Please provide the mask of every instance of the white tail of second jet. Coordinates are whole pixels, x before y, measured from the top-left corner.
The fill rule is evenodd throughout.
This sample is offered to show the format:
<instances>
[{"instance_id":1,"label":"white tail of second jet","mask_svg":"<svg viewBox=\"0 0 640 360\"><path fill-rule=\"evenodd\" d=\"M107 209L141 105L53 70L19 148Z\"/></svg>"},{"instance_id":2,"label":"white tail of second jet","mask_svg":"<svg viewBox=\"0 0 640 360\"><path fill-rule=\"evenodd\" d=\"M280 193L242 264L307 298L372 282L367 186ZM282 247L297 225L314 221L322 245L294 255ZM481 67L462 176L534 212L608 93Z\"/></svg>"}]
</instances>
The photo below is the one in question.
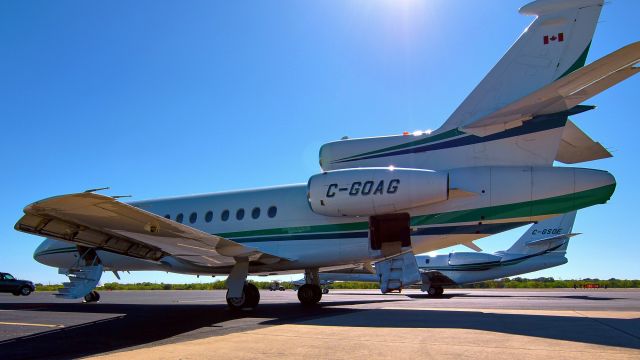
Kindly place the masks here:
<instances>
[{"instance_id":1,"label":"white tail of second jet","mask_svg":"<svg viewBox=\"0 0 640 360\"><path fill-rule=\"evenodd\" d=\"M567 248L569 238L575 235L572 231L576 215L576 210L556 217L544 220L530 226L528 230L508 249L504 251L504 255L508 254L519 257L523 255L536 254L548 251L555 251L565 253Z\"/></svg>"}]
</instances>

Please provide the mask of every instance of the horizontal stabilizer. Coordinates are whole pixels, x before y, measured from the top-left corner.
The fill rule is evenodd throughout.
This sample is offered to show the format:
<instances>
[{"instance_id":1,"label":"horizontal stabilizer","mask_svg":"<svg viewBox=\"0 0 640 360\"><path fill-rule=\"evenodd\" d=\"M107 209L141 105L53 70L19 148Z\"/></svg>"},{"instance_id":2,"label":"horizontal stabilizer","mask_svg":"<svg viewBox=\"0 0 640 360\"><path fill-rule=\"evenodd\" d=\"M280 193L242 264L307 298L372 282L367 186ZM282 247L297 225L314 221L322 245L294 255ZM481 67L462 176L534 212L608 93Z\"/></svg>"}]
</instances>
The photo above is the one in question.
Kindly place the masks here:
<instances>
[{"instance_id":1,"label":"horizontal stabilizer","mask_svg":"<svg viewBox=\"0 0 640 360\"><path fill-rule=\"evenodd\" d=\"M539 239L527 242L525 245L530 246L546 245L555 241L566 239L573 237L577 235L580 235L580 233L571 233L567 234L562 234L555 236Z\"/></svg>"},{"instance_id":2,"label":"horizontal stabilizer","mask_svg":"<svg viewBox=\"0 0 640 360\"><path fill-rule=\"evenodd\" d=\"M635 66L640 62L640 41L626 46L594 62L573 72L510 104L463 127L464 131L480 136L485 136L519 126L524 122L537 116L556 113L568 110L620 82L639 72L640 68Z\"/></svg>"},{"instance_id":3,"label":"horizontal stabilizer","mask_svg":"<svg viewBox=\"0 0 640 360\"><path fill-rule=\"evenodd\" d=\"M607 150L599 143L594 141L580 129L571 121L569 120L565 126L556 158L556 160L566 164L571 164L595 160L612 157L611 153Z\"/></svg>"},{"instance_id":4,"label":"horizontal stabilizer","mask_svg":"<svg viewBox=\"0 0 640 360\"><path fill-rule=\"evenodd\" d=\"M481 252L482 250L481 248L476 245L476 244L472 242L469 242L461 244L477 252Z\"/></svg>"}]
</instances>

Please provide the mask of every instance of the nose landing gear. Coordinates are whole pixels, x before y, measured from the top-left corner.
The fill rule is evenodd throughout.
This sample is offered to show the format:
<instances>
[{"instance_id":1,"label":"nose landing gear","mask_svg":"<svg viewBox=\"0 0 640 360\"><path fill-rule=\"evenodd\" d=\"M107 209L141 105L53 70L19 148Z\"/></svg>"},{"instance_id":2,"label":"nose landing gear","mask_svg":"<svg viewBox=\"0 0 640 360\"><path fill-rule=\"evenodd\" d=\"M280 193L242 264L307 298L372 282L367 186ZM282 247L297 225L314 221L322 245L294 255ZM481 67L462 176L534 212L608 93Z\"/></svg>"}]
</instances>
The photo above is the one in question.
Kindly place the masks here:
<instances>
[{"instance_id":1,"label":"nose landing gear","mask_svg":"<svg viewBox=\"0 0 640 360\"><path fill-rule=\"evenodd\" d=\"M249 310L254 309L258 305L260 298L259 290L255 285L247 282L245 283L240 297L229 297L229 291L227 291L227 298L226 298L228 306L233 310L243 310L247 309Z\"/></svg>"}]
</instances>

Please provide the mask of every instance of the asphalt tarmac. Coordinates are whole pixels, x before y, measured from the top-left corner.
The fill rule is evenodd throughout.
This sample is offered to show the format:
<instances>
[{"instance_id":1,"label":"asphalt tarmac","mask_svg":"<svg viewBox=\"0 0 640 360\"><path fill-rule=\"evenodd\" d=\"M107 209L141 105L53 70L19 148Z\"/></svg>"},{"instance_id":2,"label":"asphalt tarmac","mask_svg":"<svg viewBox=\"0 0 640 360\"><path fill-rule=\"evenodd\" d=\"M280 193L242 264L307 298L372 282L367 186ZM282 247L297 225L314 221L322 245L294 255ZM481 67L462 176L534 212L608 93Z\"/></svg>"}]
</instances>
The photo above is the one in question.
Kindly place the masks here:
<instances>
[{"instance_id":1,"label":"asphalt tarmac","mask_svg":"<svg viewBox=\"0 0 640 360\"><path fill-rule=\"evenodd\" d=\"M242 359L269 358L370 358L376 356L414 358L458 358L462 357L496 359L561 358L640 359L640 291L610 289L568 290L448 290L442 298L430 298L415 290L385 295L372 290L333 291L323 297L321 306L307 308L300 305L294 291L275 292L261 291L261 303L255 311L238 313L227 310L223 291L102 291L100 303L82 303L78 301L57 299L47 292L35 293L27 297L15 297L9 294L0 294L0 359L47 359L101 356L108 358L194 358Z\"/></svg>"}]
</instances>

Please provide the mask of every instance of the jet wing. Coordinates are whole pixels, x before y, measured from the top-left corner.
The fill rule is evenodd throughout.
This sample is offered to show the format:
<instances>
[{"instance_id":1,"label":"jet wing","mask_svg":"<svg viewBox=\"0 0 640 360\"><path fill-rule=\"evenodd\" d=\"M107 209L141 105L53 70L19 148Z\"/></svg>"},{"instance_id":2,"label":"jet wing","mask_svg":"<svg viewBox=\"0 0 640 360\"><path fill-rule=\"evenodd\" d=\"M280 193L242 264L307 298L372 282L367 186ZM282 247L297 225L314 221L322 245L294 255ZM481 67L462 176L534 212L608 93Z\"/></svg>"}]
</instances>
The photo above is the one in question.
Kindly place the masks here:
<instances>
[{"instance_id":1,"label":"jet wing","mask_svg":"<svg viewBox=\"0 0 640 360\"><path fill-rule=\"evenodd\" d=\"M476 120L471 120L461 129L479 136L485 136L519 126L524 122L538 116L556 113L568 110L607 89L639 72L640 68L636 66L640 61L640 41L626 46L543 87L536 91L490 114Z\"/></svg>"},{"instance_id":2,"label":"jet wing","mask_svg":"<svg viewBox=\"0 0 640 360\"><path fill-rule=\"evenodd\" d=\"M15 225L16 230L32 234L63 240L81 245L99 248L127 256L157 261L166 256L171 256L196 265L217 267L232 266L236 258L264 264L277 263L281 258L215 235L210 234L151 213L119 201L111 197L92 193L77 193L49 198L30 204L23 209L25 214Z\"/></svg>"}]
</instances>

